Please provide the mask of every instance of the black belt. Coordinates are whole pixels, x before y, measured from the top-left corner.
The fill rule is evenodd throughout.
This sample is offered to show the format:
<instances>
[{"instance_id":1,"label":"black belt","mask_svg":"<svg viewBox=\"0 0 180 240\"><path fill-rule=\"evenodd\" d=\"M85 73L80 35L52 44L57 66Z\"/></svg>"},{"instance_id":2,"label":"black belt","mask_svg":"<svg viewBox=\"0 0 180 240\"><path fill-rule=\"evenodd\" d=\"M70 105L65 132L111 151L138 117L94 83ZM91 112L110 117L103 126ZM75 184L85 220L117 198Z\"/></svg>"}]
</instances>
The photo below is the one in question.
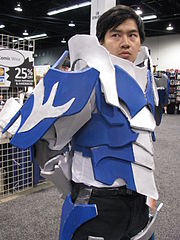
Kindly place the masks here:
<instances>
[{"instance_id":1,"label":"black belt","mask_svg":"<svg viewBox=\"0 0 180 240\"><path fill-rule=\"evenodd\" d=\"M104 188L96 188L92 187L92 196L108 196L106 195L114 196L121 195L123 196L130 195L134 196L138 194L137 193L129 189L128 190L126 186L122 186L120 187Z\"/></svg>"},{"instance_id":2,"label":"black belt","mask_svg":"<svg viewBox=\"0 0 180 240\"><path fill-rule=\"evenodd\" d=\"M126 186L116 187L110 187L112 188L107 187L103 188L99 188L92 186L88 186L84 184L80 183L74 183L72 184L73 188L76 192L87 191L91 190L91 196L105 196L109 195L111 196L124 195L122 196L130 195L135 196L139 195L138 193L129 189L128 190Z\"/></svg>"}]
</instances>

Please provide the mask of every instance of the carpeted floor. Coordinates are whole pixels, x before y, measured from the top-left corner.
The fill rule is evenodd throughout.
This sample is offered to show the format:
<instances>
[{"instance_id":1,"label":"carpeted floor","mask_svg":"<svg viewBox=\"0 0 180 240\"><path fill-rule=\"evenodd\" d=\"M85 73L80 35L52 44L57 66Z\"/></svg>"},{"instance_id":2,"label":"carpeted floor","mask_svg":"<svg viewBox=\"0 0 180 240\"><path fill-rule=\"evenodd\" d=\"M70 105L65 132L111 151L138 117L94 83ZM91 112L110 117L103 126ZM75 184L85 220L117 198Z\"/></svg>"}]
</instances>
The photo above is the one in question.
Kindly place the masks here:
<instances>
[{"instance_id":1,"label":"carpeted floor","mask_svg":"<svg viewBox=\"0 0 180 240\"><path fill-rule=\"evenodd\" d=\"M159 215L156 226L156 240L180 240L180 199L179 201L180 193L180 145L180 115L163 115L162 125L156 131L156 137L157 141L154 146L155 150L156 176L156 181L158 186L160 197L157 203L157 205L161 202L165 203ZM60 218L62 202L56 189L52 186L50 187L40 188L27 194L24 194L13 200L0 203L0 240L58 240L58 235Z\"/></svg>"}]
</instances>

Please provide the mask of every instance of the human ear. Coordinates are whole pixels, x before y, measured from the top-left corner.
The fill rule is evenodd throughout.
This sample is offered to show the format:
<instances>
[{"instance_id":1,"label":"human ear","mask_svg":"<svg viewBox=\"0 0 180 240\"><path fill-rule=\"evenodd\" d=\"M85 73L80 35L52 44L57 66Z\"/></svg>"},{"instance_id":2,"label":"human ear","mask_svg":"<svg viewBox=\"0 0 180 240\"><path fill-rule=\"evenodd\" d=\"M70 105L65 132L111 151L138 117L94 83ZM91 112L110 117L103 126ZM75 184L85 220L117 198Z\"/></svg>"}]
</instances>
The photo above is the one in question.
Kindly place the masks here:
<instances>
[{"instance_id":1,"label":"human ear","mask_svg":"<svg viewBox=\"0 0 180 240\"><path fill-rule=\"evenodd\" d=\"M103 42L105 41L101 40L99 41L100 45L103 45L105 43Z\"/></svg>"}]
</instances>

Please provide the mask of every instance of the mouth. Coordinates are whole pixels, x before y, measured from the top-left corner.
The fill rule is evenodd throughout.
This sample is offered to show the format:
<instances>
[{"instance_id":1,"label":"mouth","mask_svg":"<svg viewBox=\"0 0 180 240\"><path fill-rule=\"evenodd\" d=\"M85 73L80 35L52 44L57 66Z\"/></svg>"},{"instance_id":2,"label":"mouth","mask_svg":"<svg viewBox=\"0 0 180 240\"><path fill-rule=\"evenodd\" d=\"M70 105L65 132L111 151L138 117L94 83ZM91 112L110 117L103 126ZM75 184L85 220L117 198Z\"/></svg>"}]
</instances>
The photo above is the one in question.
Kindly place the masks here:
<instances>
[{"instance_id":1,"label":"mouth","mask_svg":"<svg viewBox=\"0 0 180 240\"><path fill-rule=\"evenodd\" d=\"M125 59L129 58L130 54L129 52L123 51L125 52L121 52L120 55L121 58L125 58Z\"/></svg>"}]
</instances>

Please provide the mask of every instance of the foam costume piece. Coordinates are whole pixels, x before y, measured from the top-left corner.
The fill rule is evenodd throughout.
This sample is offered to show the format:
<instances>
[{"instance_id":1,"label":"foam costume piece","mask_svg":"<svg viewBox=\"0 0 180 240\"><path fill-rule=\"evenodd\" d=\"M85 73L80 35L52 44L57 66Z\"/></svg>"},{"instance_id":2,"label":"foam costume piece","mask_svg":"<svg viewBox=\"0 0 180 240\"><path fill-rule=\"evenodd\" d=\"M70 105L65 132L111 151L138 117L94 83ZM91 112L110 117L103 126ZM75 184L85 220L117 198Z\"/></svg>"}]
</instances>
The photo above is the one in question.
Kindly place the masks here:
<instances>
[{"instance_id":1,"label":"foam costume piece","mask_svg":"<svg viewBox=\"0 0 180 240\"><path fill-rule=\"evenodd\" d=\"M158 199L158 194L155 185L153 174L154 164L152 153L152 146L150 143L150 135L146 132L146 141L149 146L141 147L143 136L139 137L139 143L135 143L138 137L138 134L132 130L128 120L122 113L122 112L115 107L107 105L104 97L101 92L100 84L96 84L96 100L97 112L93 113L90 121L76 133L72 140L73 144L73 150L82 152L83 156L91 158L92 162L95 179L107 185L112 185L116 179L120 178L124 179L128 188L132 190L137 191L151 197ZM136 116L145 106L149 104L145 95L139 86L131 76L123 70L123 74L117 74L117 81L119 85L116 90L119 90L120 86L124 89L117 92L119 97L125 103L129 111L130 115ZM131 91L136 93L136 98L133 100L131 96L124 94L125 90L129 85L133 86ZM138 175L137 173L141 173L143 180L139 181L136 179ZM115 67L116 71L122 72L122 69ZM148 185L143 183L147 179ZM148 113L152 115L152 113L147 109ZM138 99L139 103L136 104L136 99ZM155 130L153 126L151 130Z\"/></svg>"},{"instance_id":2,"label":"foam costume piece","mask_svg":"<svg viewBox=\"0 0 180 240\"><path fill-rule=\"evenodd\" d=\"M95 37L84 35L80 36L76 35L69 42L70 55L72 63L81 58L90 68L84 71L63 73L58 70L50 69L38 88L36 88L27 102L6 127L4 131L21 115L21 123L11 143L22 148L30 146L43 136L44 140L49 135L47 131L53 124L57 138L56 141L50 141L49 147L52 149L60 149L72 139L74 151L75 150L73 162L82 153L80 161L84 159L92 163L93 175L94 179L107 185L112 185L116 180L121 179L125 180L127 187L144 195L157 199L158 195L153 175L154 163L152 159L153 151L151 135L155 128L155 122L153 116L154 103L157 104L156 90L153 84L153 80L149 73L147 79L147 67L140 68L126 60L111 55L104 47L100 45ZM74 231L84 222L98 215L94 206L90 209L84 207L84 205L78 206L73 205L68 195L63 208L60 235L60 239L70 240ZM78 220L80 211L83 217ZM95 109L91 106L96 105Z\"/></svg>"},{"instance_id":3,"label":"foam costume piece","mask_svg":"<svg viewBox=\"0 0 180 240\"><path fill-rule=\"evenodd\" d=\"M20 148L25 149L32 145L41 138L51 125L55 122L58 117L71 115L80 112L83 108L87 102L91 94L98 77L99 73L94 69L88 69L81 72L71 73L73 72L62 72L55 69L50 69L42 81L39 82L33 93L26 102L23 106L15 115L4 129L3 132L4 132L13 124L15 120L19 117L21 118L21 122L19 127L15 135L11 140L11 144ZM79 86L81 86L81 91L79 91Z\"/></svg>"},{"instance_id":4,"label":"foam costume piece","mask_svg":"<svg viewBox=\"0 0 180 240\"><path fill-rule=\"evenodd\" d=\"M93 168L95 179L111 186L117 178L123 178L129 188L145 195L158 199L158 194L155 185L153 173L154 167L153 154L152 139L151 135L155 129L154 110L154 105L157 104L157 92L149 71L147 75L147 67L141 68L126 60L109 55L106 49L99 45L93 37L83 36L74 36L69 42L71 61L73 62L77 59L81 59L92 67L96 67L100 73L100 86L98 90L96 85L96 101L98 113L92 114L91 120L73 137L73 146L75 151L80 151L83 156L92 160ZM117 94L108 98L110 93L109 84L111 84L116 88ZM113 62L112 77L114 81L107 81L108 74L103 74L112 67ZM125 154L127 147L129 143L129 159L126 159ZM120 144L121 137L126 139L126 133L129 141ZM139 63L145 60L144 55L138 57ZM83 50L79 52L77 46L83 43ZM137 178L139 173L143 176L140 183ZM146 58L149 57L145 48L143 48ZM94 54L99 57L93 61ZM115 104L118 96L119 105ZM133 153L133 158L131 157L131 148ZM136 138L132 139L133 133ZM124 116L120 116L119 111ZM102 93L105 95L103 100ZM142 141L145 139L146 144ZM106 57L105 62L103 59ZM148 183L146 184L146 178Z\"/></svg>"},{"instance_id":5,"label":"foam costume piece","mask_svg":"<svg viewBox=\"0 0 180 240\"><path fill-rule=\"evenodd\" d=\"M148 59L149 61L151 77L152 89L153 89L154 101L155 106L158 106L159 102L159 98L157 88L153 74L153 66L152 59L149 53L149 49L145 46L141 46L141 50L140 50L136 59L134 63L136 65L141 64L143 61L146 65L147 67L148 63Z\"/></svg>"},{"instance_id":6,"label":"foam costume piece","mask_svg":"<svg viewBox=\"0 0 180 240\"><path fill-rule=\"evenodd\" d=\"M54 144L53 149L62 147L61 141L66 143L79 130L73 139L75 151L80 151L85 156L92 158L93 168L95 179L107 184L112 184L118 177L126 180L129 188L157 199L158 195L155 186L153 175L154 168L151 157L152 149L150 140L147 136L148 132L153 132L155 128L155 122L153 116L153 109L155 94L151 78L147 79L147 67L139 68L129 61L111 56L106 49L99 44L96 38L92 36L83 35L73 37L69 42L71 61L73 62L80 58L93 69L77 72L67 73L68 75L57 70L50 69L45 77L43 82L37 95L34 92L28 103L20 110L21 116L21 123L20 127L12 140L12 144L16 144L24 148L31 145L37 141L37 133L40 132L40 137L44 135L53 122L56 130L57 140ZM81 124L81 126L90 119L85 128L76 127L72 132L72 121L77 117L76 123L78 124L79 115L85 110L89 115ZM94 89L98 113L97 115L88 113L92 110L89 106ZM138 151L138 139L141 139L141 146L144 134L140 137L140 131L147 131L146 140L149 144ZM103 157L97 161L96 156L99 154L93 154L93 148L101 149L99 145L109 147L103 149ZM61 139L61 125L65 129L70 130L69 136ZM98 133L106 131L107 135L104 134L100 140L99 135L94 138L92 129L96 129ZM143 172L143 179L139 183L138 174ZM102 174L104 168L107 172L107 180ZM129 147L129 160L126 154L127 144ZM40 96L40 100L36 97L44 91L44 97ZM34 113L38 113L34 121L32 117ZM140 162L139 158L141 154L145 156ZM49 106L51 114L48 115L49 111L45 106ZM85 144L88 138L91 145ZM41 109L44 109L43 116L41 116ZM150 179L146 185L145 178ZM131 95L126 90L130 88ZM124 167L126 174L122 173ZM53 79L53 81L49 81L45 79ZM87 91L87 85L91 87ZM134 158L130 157L132 152ZM135 99L134 93L138 96ZM24 145L24 141L29 144ZM112 160L110 156L115 156ZM110 171L109 164L112 166ZM91 77L88 71L92 73ZM63 76L69 76L64 79ZM97 125L99 128L93 128ZM81 44L81 48L77 47ZM13 118L9 125L13 122Z\"/></svg>"},{"instance_id":7,"label":"foam costume piece","mask_svg":"<svg viewBox=\"0 0 180 240\"><path fill-rule=\"evenodd\" d=\"M69 194L66 198L64 203L63 206L61 218L61 222L60 229L59 240L68 240L72 239L73 234L78 227L85 222L97 216L97 212L96 205L94 204L73 204L71 198Z\"/></svg>"},{"instance_id":8,"label":"foam costume piece","mask_svg":"<svg viewBox=\"0 0 180 240\"><path fill-rule=\"evenodd\" d=\"M18 102L13 98L8 98L3 108L0 113L0 125L3 129L11 119L21 107L21 104ZM15 134L16 131L19 126L20 122L20 119L19 119L14 123L15 124L8 129L8 133L12 134L11 135Z\"/></svg>"},{"instance_id":9,"label":"foam costume piece","mask_svg":"<svg viewBox=\"0 0 180 240\"><path fill-rule=\"evenodd\" d=\"M116 82L118 94L118 96L127 106L129 111L132 118L145 106L146 102L143 92L137 83L127 72L120 67L116 66L115 65L116 77ZM124 90L127 89L128 89L128 93L127 95L127 91Z\"/></svg>"},{"instance_id":10,"label":"foam costume piece","mask_svg":"<svg viewBox=\"0 0 180 240\"><path fill-rule=\"evenodd\" d=\"M118 100L115 75L115 70L113 65L117 65L122 66L122 68L128 72L132 77L136 79L139 85L144 89L146 88L146 80L141 78L145 73L146 75L147 67L140 68L136 65L143 62L147 58L151 59L147 47L142 47L135 62L133 64L127 60L119 58L110 54L98 41L96 37L87 35L75 35L69 40L68 44L70 53L71 63L72 64L78 59L84 60L81 63L80 61L77 69L81 69L85 66L84 61L88 66L93 67L100 72L100 79L102 87L102 91L105 95L106 102L119 108L123 111L123 109L120 105ZM151 78L152 85L155 105L158 105L158 95L155 82L153 78ZM126 115L128 113L122 112ZM108 80L111 79L111 81Z\"/></svg>"},{"instance_id":11,"label":"foam costume piece","mask_svg":"<svg viewBox=\"0 0 180 240\"><path fill-rule=\"evenodd\" d=\"M138 138L136 140L136 144L149 153L153 156L154 152L154 149L152 143L152 136L151 132L139 130L136 129L136 131L138 134Z\"/></svg>"},{"instance_id":12,"label":"foam costume piece","mask_svg":"<svg viewBox=\"0 0 180 240\"><path fill-rule=\"evenodd\" d=\"M71 159L66 159L66 157L62 155L58 155L48 161L46 163L44 167L41 171L41 176L46 178L55 184L55 185L59 192L61 197L64 198L70 193L72 189L71 182L71 174L70 170L68 166L69 164L67 161Z\"/></svg>"},{"instance_id":13,"label":"foam costume piece","mask_svg":"<svg viewBox=\"0 0 180 240\"><path fill-rule=\"evenodd\" d=\"M120 107L118 99L116 84L115 74L115 70L111 61L110 58L109 54L105 48L100 45L96 37L87 35L76 35L70 39L68 43L70 54L71 63L73 64L77 59L81 59L85 61L88 65L89 66L99 70L100 74L99 78L101 79L101 83L104 94L105 94L106 102L115 106ZM81 49L80 51L77 49ZM82 68L82 66L79 67ZM108 80L111 79L111 81Z\"/></svg>"}]
</instances>

